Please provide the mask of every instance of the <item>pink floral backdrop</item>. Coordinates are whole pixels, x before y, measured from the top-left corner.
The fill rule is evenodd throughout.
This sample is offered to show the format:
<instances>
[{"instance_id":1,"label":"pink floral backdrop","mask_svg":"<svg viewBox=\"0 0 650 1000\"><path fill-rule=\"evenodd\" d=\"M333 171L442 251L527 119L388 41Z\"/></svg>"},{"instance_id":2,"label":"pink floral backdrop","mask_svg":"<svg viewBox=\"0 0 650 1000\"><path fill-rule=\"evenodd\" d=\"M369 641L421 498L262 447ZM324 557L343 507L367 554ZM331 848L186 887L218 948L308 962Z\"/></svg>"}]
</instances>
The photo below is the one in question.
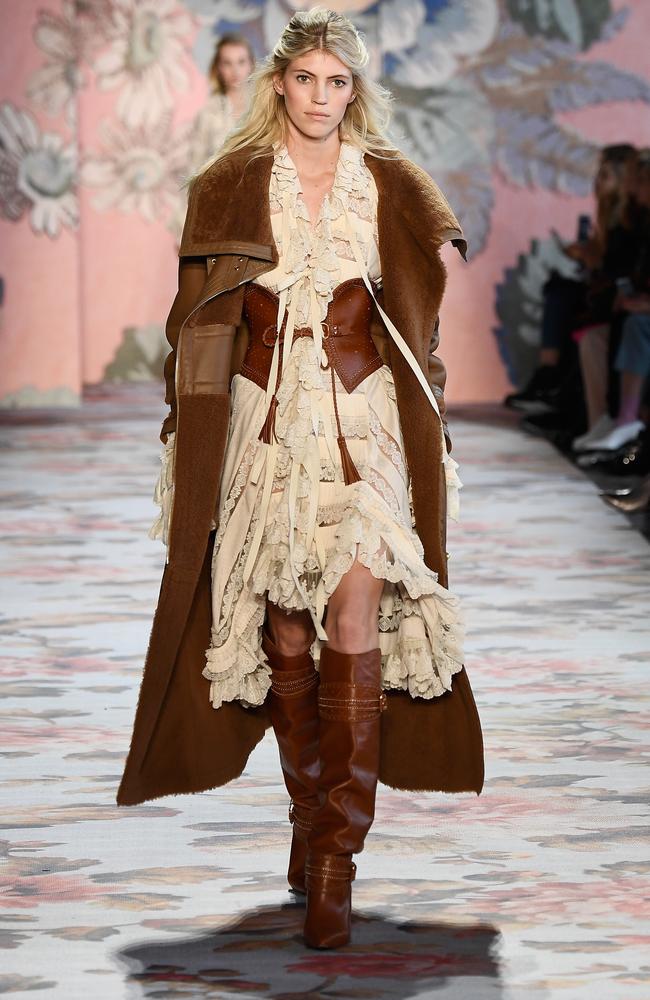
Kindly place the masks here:
<instances>
[{"instance_id":1,"label":"pink floral backdrop","mask_svg":"<svg viewBox=\"0 0 650 1000\"><path fill-rule=\"evenodd\" d=\"M189 128L207 93L205 70L216 35L231 28L244 32L262 57L296 8L283 0L42 0L4 1L0 72L0 275L2 279L0 397L1 406L75 405L84 385L108 380L160 378L166 348L162 327L175 290L177 261L173 220L182 209ZM399 144L442 185L471 241L468 265L448 247L449 287L443 308L441 353L449 369L448 396L453 403L496 399L530 366L539 334L540 288L548 269L559 264L551 230L572 238L578 213L591 210L591 178L599 145L622 140L650 146L650 68L647 57L650 5L643 0L389 0L332 5L350 14L371 47L373 74L395 92Z\"/></svg>"}]
</instances>

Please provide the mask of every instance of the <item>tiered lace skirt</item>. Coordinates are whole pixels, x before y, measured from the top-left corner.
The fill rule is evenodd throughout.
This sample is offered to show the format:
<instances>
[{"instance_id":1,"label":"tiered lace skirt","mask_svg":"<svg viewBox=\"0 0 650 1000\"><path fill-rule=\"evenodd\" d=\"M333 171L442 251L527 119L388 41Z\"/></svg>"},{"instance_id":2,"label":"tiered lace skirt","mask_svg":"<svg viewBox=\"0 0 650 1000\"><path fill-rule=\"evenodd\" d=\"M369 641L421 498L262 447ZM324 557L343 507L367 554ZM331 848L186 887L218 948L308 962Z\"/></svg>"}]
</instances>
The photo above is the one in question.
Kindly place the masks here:
<instances>
[{"instance_id":1,"label":"tiered lace skirt","mask_svg":"<svg viewBox=\"0 0 650 1000\"><path fill-rule=\"evenodd\" d=\"M414 528L400 424L391 369L384 365L348 394L338 379L336 396L343 433L362 481L344 485L336 438L330 371L322 371L314 359L312 340L303 337L295 342L279 388L275 427L278 443L272 490L259 548L246 583L244 569L259 519L268 446L257 438L266 415L265 392L242 375L234 375L231 387L231 420L221 483L220 512L212 563L212 631L203 674L211 681L210 698L214 707L237 698L246 708L262 704L270 685L270 667L260 646L267 599L285 609L309 609L314 617L356 558L377 578L385 580L378 617L383 689L402 689L415 697L432 698L451 688L453 674L462 668L462 628L458 598L437 583L437 576L424 562L422 544ZM322 640L315 638L311 653L318 668ZM327 420L332 434L324 434Z\"/></svg>"}]
</instances>

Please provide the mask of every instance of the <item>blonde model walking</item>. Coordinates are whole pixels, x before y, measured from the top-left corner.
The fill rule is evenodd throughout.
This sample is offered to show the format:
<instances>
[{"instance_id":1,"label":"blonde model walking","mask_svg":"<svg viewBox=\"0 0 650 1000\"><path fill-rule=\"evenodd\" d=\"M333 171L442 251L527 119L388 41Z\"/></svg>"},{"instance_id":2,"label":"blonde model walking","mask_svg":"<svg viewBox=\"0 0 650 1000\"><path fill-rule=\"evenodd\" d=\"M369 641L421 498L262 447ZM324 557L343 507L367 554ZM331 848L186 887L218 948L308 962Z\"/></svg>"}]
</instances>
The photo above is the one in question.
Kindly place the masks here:
<instances>
[{"instance_id":1,"label":"blonde model walking","mask_svg":"<svg viewBox=\"0 0 650 1000\"><path fill-rule=\"evenodd\" d=\"M287 880L295 892L306 893L305 941L313 947L337 947L349 941L354 854L359 853L373 821L378 780L397 788L481 792L483 753L480 723L463 661L459 600L446 588L446 513L456 515L459 483L445 419L445 368L438 356L438 312L446 278L439 247L450 240L464 256L466 244L457 220L436 184L388 140L389 95L367 76L368 52L349 19L318 7L294 14L268 59L254 74L252 106L242 123L192 185L181 247L179 289L166 328L172 351L166 363L168 414L160 434L166 448L158 495L168 557L147 657L132 743L117 801L126 805L164 794L208 788L235 778L268 725L276 735L294 825Z\"/></svg>"}]
</instances>

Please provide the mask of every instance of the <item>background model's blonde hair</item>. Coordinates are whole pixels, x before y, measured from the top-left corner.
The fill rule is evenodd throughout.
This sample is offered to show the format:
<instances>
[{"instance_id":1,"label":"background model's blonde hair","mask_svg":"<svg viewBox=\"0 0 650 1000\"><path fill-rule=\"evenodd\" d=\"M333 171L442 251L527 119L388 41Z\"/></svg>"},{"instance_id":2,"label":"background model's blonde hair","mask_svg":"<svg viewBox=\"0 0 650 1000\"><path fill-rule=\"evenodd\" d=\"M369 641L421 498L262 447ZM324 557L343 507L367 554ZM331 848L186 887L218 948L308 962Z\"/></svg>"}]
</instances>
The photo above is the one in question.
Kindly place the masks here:
<instances>
[{"instance_id":1,"label":"background model's blonde hair","mask_svg":"<svg viewBox=\"0 0 650 1000\"><path fill-rule=\"evenodd\" d=\"M283 75L291 61L313 50L325 51L337 57L352 73L355 98L348 106L339 127L339 136L366 152L394 157L398 150L386 135L392 112L392 95L388 90L371 79L367 72L369 55L361 35L347 17L334 11L317 6L307 11L297 11L286 26L273 50L251 75L252 95L249 108L223 145L190 179L190 183L216 161L230 153L245 147L250 149L251 159L267 154L278 144L286 143L288 131L288 117L283 96L277 93L273 85L273 76L277 73Z\"/></svg>"}]
</instances>

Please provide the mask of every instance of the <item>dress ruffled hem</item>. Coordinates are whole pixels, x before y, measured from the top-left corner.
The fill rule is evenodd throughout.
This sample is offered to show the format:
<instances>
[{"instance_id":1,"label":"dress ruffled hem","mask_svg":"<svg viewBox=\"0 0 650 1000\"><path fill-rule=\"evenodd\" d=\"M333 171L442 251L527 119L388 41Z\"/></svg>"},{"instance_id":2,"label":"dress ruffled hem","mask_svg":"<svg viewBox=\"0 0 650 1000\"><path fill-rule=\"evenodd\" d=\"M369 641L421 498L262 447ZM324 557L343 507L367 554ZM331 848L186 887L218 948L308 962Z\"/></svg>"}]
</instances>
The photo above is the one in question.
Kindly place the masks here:
<instances>
[{"instance_id":1,"label":"dress ruffled hem","mask_svg":"<svg viewBox=\"0 0 650 1000\"><path fill-rule=\"evenodd\" d=\"M451 677L462 668L464 632L459 598L437 583L437 574L426 566L419 537L400 524L368 483L363 480L348 487L346 503L339 522L334 525L334 546L328 551L323 569L312 560L304 545L297 542L292 556L310 599L315 602L316 578L321 575L325 604L356 558L377 578L407 597L396 631L380 633L379 645L382 650L382 688L406 690L413 696L431 699L451 689ZM213 645L206 652L206 666L202 674L211 681L210 698L215 709L225 701L239 699L251 706L263 704L270 682L270 671L260 645L266 598L285 609L304 607L292 578L290 549L280 530L260 550L245 595L241 572L248 547L242 552L231 583L247 613L234 613L232 622L224 625L225 641L217 646L219 635L213 632ZM317 637L311 649L317 667L322 643ZM273 524L287 524L280 508Z\"/></svg>"},{"instance_id":2,"label":"dress ruffled hem","mask_svg":"<svg viewBox=\"0 0 650 1000\"><path fill-rule=\"evenodd\" d=\"M254 653L243 637L237 638L233 636L226 646L217 649L211 648L206 651L206 664L202 672L203 676L211 681L209 696L215 710L225 702L239 700L244 707L254 707L262 704L271 685L271 673L266 656L260 645ZM258 632L264 619L264 609L262 605L261 620L253 632ZM232 645L232 650L227 649ZM225 665L225 669L220 668Z\"/></svg>"}]
</instances>

